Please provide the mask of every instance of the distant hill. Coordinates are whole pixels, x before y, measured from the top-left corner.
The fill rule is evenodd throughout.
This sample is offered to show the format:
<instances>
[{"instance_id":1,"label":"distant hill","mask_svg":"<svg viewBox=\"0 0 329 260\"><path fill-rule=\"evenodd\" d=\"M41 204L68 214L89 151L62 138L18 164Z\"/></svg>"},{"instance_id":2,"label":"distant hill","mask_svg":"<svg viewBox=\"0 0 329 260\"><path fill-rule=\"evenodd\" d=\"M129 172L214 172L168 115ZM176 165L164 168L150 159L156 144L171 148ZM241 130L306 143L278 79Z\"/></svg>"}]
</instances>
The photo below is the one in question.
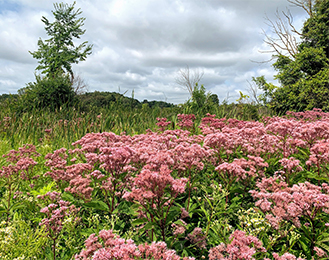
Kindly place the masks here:
<instances>
[{"instance_id":1,"label":"distant hill","mask_svg":"<svg viewBox=\"0 0 329 260\"><path fill-rule=\"evenodd\" d=\"M104 107L108 107L114 103L121 106L126 107L141 108L143 104L147 104L150 108L157 107L163 108L166 107L175 107L176 105L162 101L149 101L145 99L142 103L136 99L129 97L127 97L122 94L114 92L104 92L96 91L94 92L89 92L82 94L78 95L76 100L78 105L83 109L87 109L93 107L97 107L99 108ZM0 97L0 104L4 101L8 100L11 98L16 99L20 96L17 94L2 94Z\"/></svg>"},{"instance_id":2,"label":"distant hill","mask_svg":"<svg viewBox=\"0 0 329 260\"><path fill-rule=\"evenodd\" d=\"M148 104L148 106L152 108L153 107L157 106L161 108L166 107L174 107L175 105L173 104L161 101L149 101L145 99L142 103L136 99L129 97L127 97L122 94L114 92L102 92L96 91L94 92L89 92L79 95L78 97L82 106L88 106L105 107L111 105L113 102L119 105L126 106L135 107L139 107L141 108L143 104Z\"/></svg>"},{"instance_id":3,"label":"distant hill","mask_svg":"<svg viewBox=\"0 0 329 260\"><path fill-rule=\"evenodd\" d=\"M17 99L19 95L17 94L4 94L0 95L0 103L11 98L16 99Z\"/></svg>"}]
</instances>

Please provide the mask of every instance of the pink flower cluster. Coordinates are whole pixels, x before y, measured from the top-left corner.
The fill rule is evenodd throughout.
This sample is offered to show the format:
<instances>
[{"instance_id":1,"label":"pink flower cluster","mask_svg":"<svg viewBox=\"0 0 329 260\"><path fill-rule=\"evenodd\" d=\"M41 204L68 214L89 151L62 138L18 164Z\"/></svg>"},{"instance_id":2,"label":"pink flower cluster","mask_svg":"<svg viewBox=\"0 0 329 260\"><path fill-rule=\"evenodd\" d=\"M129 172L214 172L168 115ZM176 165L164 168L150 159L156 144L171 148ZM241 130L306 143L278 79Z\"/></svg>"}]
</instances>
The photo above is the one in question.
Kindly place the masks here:
<instances>
[{"instance_id":1,"label":"pink flower cluster","mask_svg":"<svg viewBox=\"0 0 329 260\"><path fill-rule=\"evenodd\" d=\"M173 199L180 193L183 193L185 190L185 186L187 182L187 178L174 179L171 175L171 170L169 170L167 166L162 166L158 172L145 169L138 175L134 179L133 187L131 192L127 192L124 196L125 199L130 200L135 200L144 205L148 204L150 200L157 204L159 207L166 194L167 196L166 190L168 189Z\"/></svg>"},{"instance_id":2,"label":"pink flower cluster","mask_svg":"<svg viewBox=\"0 0 329 260\"><path fill-rule=\"evenodd\" d=\"M210 249L209 254L209 260L239 260L237 259L249 260L253 259L254 260L253 255L259 252L266 252L266 250L263 246L261 241L257 238L251 235L246 235L245 231L236 230L231 234L230 239L230 243L226 245L222 243L214 248Z\"/></svg>"},{"instance_id":3,"label":"pink flower cluster","mask_svg":"<svg viewBox=\"0 0 329 260\"><path fill-rule=\"evenodd\" d=\"M165 130L170 123L166 118L157 118L160 132L147 131L147 133L133 136L119 135L112 133L98 133L88 134L73 144L76 148L71 151L60 149L47 156L47 166L51 168L47 174L73 195L87 201L91 199L93 193L103 193L105 202L113 211L117 202L124 198L140 205L140 216L145 217L160 227L164 239L169 230L176 235L185 233L184 225L172 224L166 220L166 215L178 195L186 192L186 185L189 200L186 207L188 211L195 191L193 179L204 173L210 176L219 176L218 183L234 185L236 181L245 186L252 184L251 180L263 178L257 185L257 190L250 191L258 207L267 214L266 217L275 228L279 229L282 220L287 220L299 228L306 218L313 220L320 214L329 212L329 204L328 185L317 186L307 182L293 185L298 172L303 170L304 164L295 158L300 149L311 151L307 162L308 170L315 165L321 173L326 173L325 168L329 162L329 116L321 111L316 110L308 113L291 113L286 117L265 118L260 122L250 122L233 119L218 119L208 113L201 123L202 135L193 135L188 131L194 128L195 115L178 115L180 130ZM231 244L218 246L212 251L223 259L252 259L254 252L262 252L262 248L255 238L236 231L231 235ZM206 238L201 229L196 228L188 237L192 244L198 245L202 248L206 248ZM273 254L274 259L294 259L294 256L287 253L281 256ZM102 244L96 251L100 256L108 253ZM123 247L134 247L133 242L125 241ZM276 172L273 177L265 178L265 174L271 174L274 167ZM270 161L270 169L266 161L271 158L277 158L276 162ZM181 218L187 217L189 213L183 209ZM68 162L68 152L75 158Z\"/></svg>"},{"instance_id":4,"label":"pink flower cluster","mask_svg":"<svg viewBox=\"0 0 329 260\"><path fill-rule=\"evenodd\" d=\"M125 193L132 191L135 178L140 178L139 170L148 170L154 172L161 172L160 168L165 166L172 171L177 171L177 176L182 177L190 172L185 170L191 170L196 169L201 171L204 167L204 161L212 161L213 151L208 147L202 147L203 136L190 136L188 131L182 130L168 130L161 134L150 132L136 136L116 135L112 133L100 133L88 134L78 141L72 144L80 147L70 151L63 148L55 151L55 152L46 156L47 161L46 165L51 169L45 174L66 187L65 190L86 201L90 200L95 187L100 188L105 195L111 201L105 202L109 205L114 201L114 197L122 198ZM68 162L68 153L76 156ZM85 163L77 163L80 161L85 161Z\"/></svg>"},{"instance_id":5,"label":"pink flower cluster","mask_svg":"<svg viewBox=\"0 0 329 260\"><path fill-rule=\"evenodd\" d=\"M269 165L261 158L249 155L247 160L243 158L239 159L235 159L230 163L225 162L216 167L215 170L219 172L221 178L226 184L231 185L235 181L249 179L253 177L257 177L259 175L263 176L263 169Z\"/></svg>"},{"instance_id":6,"label":"pink flower cluster","mask_svg":"<svg viewBox=\"0 0 329 260\"><path fill-rule=\"evenodd\" d=\"M328 113L324 112L321 109L315 108L314 109L309 111L297 112L289 111L285 114L287 114L287 117L293 117L301 120L310 121L316 121L322 118L328 118Z\"/></svg>"},{"instance_id":7,"label":"pink flower cluster","mask_svg":"<svg viewBox=\"0 0 329 260\"><path fill-rule=\"evenodd\" d=\"M278 173L282 172L288 185L290 185L290 180L295 174L296 173L302 171L303 169L300 165L300 161L293 157L288 158L284 158L280 160L279 161L283 167L284 169L284 171L279 171Z\"/></svg>"},{"instance_id":8,"label":"pink flower cluster","mask_svg":"<svg viewBox=\"0 0 329 260\"><path fill-rule=\"evenodd\" d=\"M193 233L188 234L187 238L192 244L201 249L205 249L207 244L206 239L207 239L205 234L203 233L201 228L197 227L191 232Z\"/></svg>"},{"instance_id":9,"label":"pink flower cluster","mask_svg":"<svg viewBox=\"0 0 329 260\"><path fill-rule=\"evenodd\" d=\"M282 181L277 177L272 177L270 178L264 178L257 185L260 191L250 191L253 197L257 199L256 205L264 212L269 212L266 217L275 229L279 229L280 222L283 220L292 221L296 227L301 227L300 218L306 216L312 220L321 212L329 213L329 204L328 185L323 183L321 188L308 182L296 184L291 187L288 187L287 183Z\"/></svg>"},{"instance_id":10,"label":"pink flower cluster","mask_svg":"<svg viewBox=\"0 0 329 260\"><path fill-rule=\"evenodd\" d=\"M194 125L194 122L193 122L195 119L196 118L194 114L179 114L177 115L179 123L177 125L183 129L192 129Z\"/></svg>"},{"instance_id":11,"label":"pink flower cluster","mask_svg":"<svg viewBox=\"0 0 329 260\"><path fill-rule=\"evenodd\" d=\"M285 253L281 256L278 255L280 254L274 253L273 252L273 256L275 260L306 260L306 259L299 257L298 258L295 256L289 253ZM270 260L269 258L265 258L264 260Z\"/></svg>"},{"instance_id":12,"label":"pink flower cluster","mask_svg":"<svg viewBox=\"0 0 329 260\"><path fill-rule=\"evenodd\" d=\"M70 202L64 201L60 199L61 195L56 192L48 192L47 194L42 196L38 196L39 199L47 201L51 200L54 203L51 203L47 206L41 209L40 212L46 214L46 218L42 219L42 221L38 224L41 226L45 226L48 232L48 234L52 239L56 239L59 234L62 230L65 218L70 216L74 218L74 223L79 219L74 217L79 210L73 205L70 206Z\"/></svg>"},{"instance_id":13,"label":"pink flower cluster","mask_svg":"<svg viewBox=\"0 0 329 260\"><path fill-rule=\"evenodd\" d=\"M177 255L175 251L167 249L166 243L162 242L154 242L150 244L144 244L137 246L132 239L127 240L123 239L118 235L114 234L112 230L102 230L97 237L95 234L90 235L88 239L85 241L85 245L86 249L84 249L77 255L75 257L76 260L107 260L111 259L122 260L148 259L159 260L179 260L182 258ZM194 260L194 258L188 257L184 257L183 260Z\"/></svg>"},{"instance_id":14,"label":"pink flower cluster","mask_svg":"<svg viewBox=\"0 0 329 260\"><path fill-rule=\"evenodd\" d=\"M320 168L324 166L328 165L329 161L329 141L325 140L320 140L322 141L319 141L315 144L313 146L310 150L311 153L309 159L306 163L306 164L312 166L314 163L320 172Z\"/></svg>"},{"instance_id":15,"label":"pink flower cluster","mask_svg":"<svg viewBox=\"0 0 329 260\"><path fill-rule=\"evenodd\" d=\"M300 161L293 157L288 158L290 159L284 158L280 160L279 161L284 168L287 174L290 173L299 172L297 171L301 171L304 169L299 165L300 163Z\"/></svg>"},{"instance_id":16,"label":"pink flower cluster","mask_svg":"<svg viewBox=\"0 0 329 260\"><path fill-rule=\"evenodd\" d=\"M215 113L214 115L212 115L208 113L207 112L206 117L203 118L199 127L203 132L203 134L206 134L215 132L215 129L221 129L225 127L223 126L227 126L226 119L225 117L220 119L214 117L216 117Z\"/></svg>"},{"instance_id":17,"label":"pink flower cluster","mask_svg":"<svg viewBox=\"0 0 329 260\"><path fill-rule=\"evenodd\" d=\"M171 225L173 229L173 235L177 235L184 234L186 230L187 223L181 219L180 218L179 223L176 224L174 223Z\"/></svg>"},{"instance_id":18,"label":"pink flower cluster","mask_svg":"<svg viewBox=\"0 0 329 260\"><path fill-rule=\"evenodd\" d=\"M171 124L171 121L168 121L167 123L167 118L157 118L155 119L159 122L155 124L159 127L159 131L161 131L161 132L165 131L166 127Z\"/></svg>"},{"instance_id":19,"label":"pink flower cluster","mask_svg":"<svg viewBox=\"0 0 329 260\"><path fill-rule=\"evenodd\" d=\"M12 150L7 154L3 155L3 156L9 164L8 166L3 166L0 170L0 177L7 179L6 182L12 182L14 179L19 178L30 181L39 176L32 176L32 171L37 162L30 157L37 157L41 155L36 152L36 147L32 145L27 144L17 150Z\"/></svg>"},{"instance_id":20,"label":"pink flower cluster","mask_svg":"<svg viewBox=\"0 0 329 260\"><path fill-rule=\"evenodd\" d=\"M29 144L25 144L24 146L19 148L18 151L14 150L12 150L7 154L3 155L3 156L8 162L17 163L20 159L30 157L36 157L40 156L40 154L36 152L36 147L33 145Z\"/></svg>"}]
</instances>

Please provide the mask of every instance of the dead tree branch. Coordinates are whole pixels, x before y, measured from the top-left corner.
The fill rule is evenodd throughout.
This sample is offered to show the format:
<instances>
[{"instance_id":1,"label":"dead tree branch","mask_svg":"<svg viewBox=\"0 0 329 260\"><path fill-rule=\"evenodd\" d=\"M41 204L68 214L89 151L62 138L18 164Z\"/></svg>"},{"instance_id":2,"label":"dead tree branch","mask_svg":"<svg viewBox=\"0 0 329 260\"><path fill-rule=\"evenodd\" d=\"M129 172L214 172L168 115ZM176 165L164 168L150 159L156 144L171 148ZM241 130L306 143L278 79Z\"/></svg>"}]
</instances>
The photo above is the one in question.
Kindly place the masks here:
<instances>
[{"instance_id":1,"label":"dead tree branch","mask_svg":"<svg viewBox=\"0 0 329 260\"><path fill-rule=\"evenodd\" d=\"M73 79L72 84L72 88L73 88L76 95L80 95L86 93L84 92L88 91L88 87L84 80L85 79L82 79L80 75L75 75L75 77Z\"/></svg>"},{"instance_id":2,"label":"dead tree branch","mask_svg":"<svg viewBox=\"0 0 329 260\"><path fill-rule=\"evenodd\" d=\"M305 10L308 14L311 18L313 14L313 9L315 0L286 0L290 3Z\"/></svg>"},{"instance_id":3,"label":"dead tree branch","mask_svg":"<svg viewBox=\"0 0 329 260\"><path fill-rule=\"evenodd\" d=\"M267 53L274 53L278 55L286 55L294 58L298 51L298 42L297 38L303 34L295 28L293 24L293 17L289 9L286 10L288 11L284 11L280 14L278 10L276 12L276 21L271 20L268 16L265 17L266 23L271 30L270 34L263 30L265 38L264 42L271 47L271 50L260 52ZM312 16L313 12L314 0L288 0L288 2L292 4L305 10L310 17Z\"/></svg>"},{"instance_id":4,"label":"dead tree branch","mask_svg":"<svg viewBox=\"0 0 329 260\"><path fill-rule=\"evenodd\" d=\"M293 18L289 10L286 12L282 12L284 18L281 17L278 11L276 13L277 20L273 22L270 18L266 17L266 23L271 29L271 35L275 35L273 37L271 36L263 30L263 34L266 36L264 42L272 48L268 51L260 51L267 53L275 53L279 55L288 55L294 57L298 52L298 46L295 34L301 35L295 28L292 24L293 22Z\"/></svg>"},{"instance_id":5,"label":"dead tree branch","mask_svg":"<svg viewBox=\"0 0 329 260\"><path fill-rule=\"evenodd\" d=\"M182 69L181 68L178 72L178 74L175 78L175 82L179 85L187 89L191 96L192 96L193 91L196 84L199 83L202 78L204 74L204 73L202 70L200 73L199 69L195 69L191 70L190 69L187 65L186 68Z\"/></svg>"}]
</instances>

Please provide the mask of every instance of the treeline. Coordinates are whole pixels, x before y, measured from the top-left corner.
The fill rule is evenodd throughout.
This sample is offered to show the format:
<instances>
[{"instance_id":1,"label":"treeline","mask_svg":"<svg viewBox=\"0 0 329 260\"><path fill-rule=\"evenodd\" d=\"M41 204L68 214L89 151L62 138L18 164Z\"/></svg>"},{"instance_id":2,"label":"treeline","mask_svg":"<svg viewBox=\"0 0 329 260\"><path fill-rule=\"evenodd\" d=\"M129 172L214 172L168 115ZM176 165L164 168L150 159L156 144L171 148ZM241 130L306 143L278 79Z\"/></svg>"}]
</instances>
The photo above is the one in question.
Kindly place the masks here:
<instances>
[{"instance_id":1,"label":"treeline","mask_svg":"<svg viewBox=\"0 0 329 260\"><path fill-rule=\"evenodd\" d=\"M87 111L93 108L105 108L115 104L122 107L138 108L147 107L152 108L156 107L163 108L167 108L176 107L176 105L162 101L149 101L145 99L141 102L134 98L125 96L122 94L115 92L106 92L97 91L93 92L88 92L75 96L74 106ZM4 104L7 102L11 103L14 102L19 102L20 96L19 94L2 94L0 97L0 103Z\"/></svg>"},{"instance_id":2,"label":"treeline","mask_svg":"<svg viewBox=\"0 0 329 260\"><path fill-rule=\"evenodd\" d=\"M79 101L82 108L95 107L107 107L114 103L123 106L123 107L142 108L143 104L146 104L149 108L158 107L162 108L167 107L173 107L176 105L161 101L150 101L146 100L146 99L142 102L134 98L125 96L122 94L114 92L104 92L96 91L94 92L88 92L78 96Z\"/></svg>"}]
</instances>

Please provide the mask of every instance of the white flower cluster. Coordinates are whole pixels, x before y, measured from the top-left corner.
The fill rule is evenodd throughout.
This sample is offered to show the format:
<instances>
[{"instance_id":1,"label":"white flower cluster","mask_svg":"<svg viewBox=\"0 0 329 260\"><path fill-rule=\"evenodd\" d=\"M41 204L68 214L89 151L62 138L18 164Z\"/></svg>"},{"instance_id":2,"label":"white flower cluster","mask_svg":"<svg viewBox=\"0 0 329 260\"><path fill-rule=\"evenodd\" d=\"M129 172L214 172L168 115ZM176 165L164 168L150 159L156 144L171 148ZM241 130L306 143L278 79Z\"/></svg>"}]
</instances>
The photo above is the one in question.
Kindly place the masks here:
<instances>
[{"instance_id":1,"label":"white flower cluster","mask_svg":"<svg viewBox=\"0 0 329 260\"><path fill-rule=\"evenodd\" d=\"M251 235L256 236L263 231L265 231L271 227L270 223L268 221L265 217L263 217L261 213L257 212L252 208L249 209L245 211L240 209L238 212L239 216L238 217L243 230L244 231Z\"/></svg>"},{"instance_id":2,"label":"white flower cluster","mask_svg":"<svg viewBox=\"0 0 329 260\"><path fill-rule=\"evenodd\" d=\"M11 226L5 226L7 225L5 221L2 221L0 224L0 230L1 244L8 244L14 240L13 233L14 228Z\"/></svg>"}]
</instances>

